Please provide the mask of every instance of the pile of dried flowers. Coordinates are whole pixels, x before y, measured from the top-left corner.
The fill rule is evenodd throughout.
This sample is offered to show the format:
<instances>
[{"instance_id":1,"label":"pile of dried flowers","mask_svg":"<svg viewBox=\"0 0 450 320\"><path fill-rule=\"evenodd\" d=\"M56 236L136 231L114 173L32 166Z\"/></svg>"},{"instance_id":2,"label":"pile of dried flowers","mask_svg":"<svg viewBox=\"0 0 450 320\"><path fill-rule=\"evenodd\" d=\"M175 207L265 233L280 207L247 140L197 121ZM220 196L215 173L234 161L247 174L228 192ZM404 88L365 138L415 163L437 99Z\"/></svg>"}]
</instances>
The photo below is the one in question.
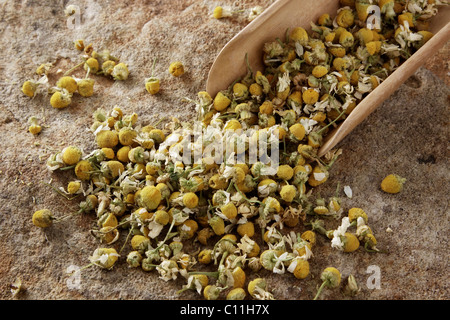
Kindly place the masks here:
<instances>
[{"instance_id":1,"label":"pile of dried flowers","mask_svg":"<svg viewBox=\"0 0 450 320\"><path fill-rule=\"evenodd\" d=\"M438 1L340 0L342 6L334 17L324 13L308 32L300 27L287 31L285 40L277 39L264 45L264 70L251 71L212 98L207 92L199 92L197 98L189 101L195 104L198 118L196 124L181 122L174 118L164 124L139 126L137 113L124 114L119 106L108 110L98 109L94 114L91 130L98 147L85 156L79 147L69 146L49 158L46 165L50 171L73 170L76 178L62 191L71 195L84 194L78 214L92 212L97 217L97 227L92 232L102 245L90 257L91 265L111 269L122 255L130 267L158 273L162 280L186 279L186 283L180 291L195 290L207 299L244 299L248 295L255 299L275 299L264 278L248 279L249 273L264 269L277 274L290 273L297 279L305 279L310 273L309 261L317 247L316 235L324 236L332 247L343 252L353 252L362 247L371 252L378 252L376 239L370 227L367 213L361 208L352 208L345 214L338 194L328 198L314 197L313 190L328 180L331 167L342 151L335 150L320 158L317 152L330 129L346 118L363 98L374 89L433 35L426 30L430 18L436 13ZM103 64L91 64L92 56L84 62L88 73L102 72L122 81L129 74L112 59L102 56ZM270 157L251 163L246 153L255 142L260 148L277 145L280 151L277 166L273 166ZM341 281L341 273L330 266L324 270L321 277L322 283L315 300L324 287L337 288ZM367 6L377 3L381 10L381 23L377 29L366 28ZM40 227L49 227L56 219L47 208L33 214L33 223ZM59 82L57 94L70 97L83 80L74 79L72 90L69 81ZM331 217L340 222L335 229L325 230L324 220ZM24 94L35 95L34 85L28 84L24 86ZM225 147L205 155L205 150L218 143ZM171 68L178 77L184 72L174 64ZM358 289L353 277L348 279L355 293ZM204 156L195 163L192 156L199 153ZM159 81L155 90L146 89L153 94L159 91ZM115 244L124 241L119 249Z\"/></svg>"}]
</instances>

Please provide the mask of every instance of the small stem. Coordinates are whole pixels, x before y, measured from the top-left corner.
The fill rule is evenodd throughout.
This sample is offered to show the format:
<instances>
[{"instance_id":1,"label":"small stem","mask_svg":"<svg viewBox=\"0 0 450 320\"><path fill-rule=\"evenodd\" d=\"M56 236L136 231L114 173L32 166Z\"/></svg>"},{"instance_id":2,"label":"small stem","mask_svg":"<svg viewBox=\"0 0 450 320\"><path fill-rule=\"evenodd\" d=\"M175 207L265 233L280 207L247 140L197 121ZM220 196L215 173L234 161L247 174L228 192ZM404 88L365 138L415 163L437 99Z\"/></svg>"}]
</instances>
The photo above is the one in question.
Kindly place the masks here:
<instances>
[{"instance_id":1,"label":"small stem","mask_svg":"<svg viewBox=\"0 0 450 320\"><path fill-rule=\"evenodd\" d=\"M158 126L162 121L166 119L166 117L162 117L164 118L159 119L156 123L151 126L155 127Z\"/></svg>"},{"instance_id":2,"label":"small stem","mask_svg":"<svg viewBox=\"0 0 450 320\"><path fill-rule=\"evenodd\" d=\"M200 271L196 272L195 271L187 273L190 275L204 275L213 277L217 278L219 276L219 272L218 271L212 272L202 272Z\"/></svg>"},{"instance_id":3,"label":"small stem","mask_svg":"<svg viewBox=\"0 0 450 320\"><path fill-rule=\"evenodd\" d=\"M85 77L85 80L86 78L87 80L90 73L91 69L92 68L88 67L87 70Z\"/></svg>"},{"instance_id":4,"label":"small stem","mask_svg":"<svg viewBox=\"0 0 450 320\"><path fill-rule=\"evenodd\" d=\"M73 166L68 166L60 168L58 169L61 171L69 170L74 168L77 166L75 165L71 165Z\"/></svg>"},{"instance_id":5,"label":"small stem","mask_svg":"<svg viewBox=\"0 0 450 320\"><path fill-rule=\"evenodd\" d=\"M69 214L68 215L57 218L54 219L54 222L60 222L66 219L82 212L82 210L79 210L79 211Z\"/></svg>"},{"instance_id":6,"label":"small stem","mask_svg":"<svg viewBox=\"0 0 450 320\"><path fill-rule=\"evenodd\" d=\"M84 61L79 64L73 67L64 73L64 77L65 76L71 75L69 74L71 73L76 69L84 64L85 63Z\"/></svg>"},{"instance_id":7,"label":"small stem","mask_svg":"<svg viewBox=\"0 0 450 320\"><path fill-rule=\"evenodd\" d=\"M319 232L321 234L326 236L328 231L321 225L319 221L315 221L311 223L312 229L313 230Z\"/></svg>"},{"instance_id":8,"label":"small stem","mask_svg":"<svg viewBox=\"0 0 450 320\"><path fill-rule=\"evenodd\" d=\"M181 294L183 292L192 289L189 287L184 287L186 288L181 289L176 292L177 294Z\"/></svg>"},{"instance_id":9,"label":"small stem","mask_svg":"<svg viewBox=\"0 0 450 320\"><path fill-rule=\"evenodd\" d=\"M329 123L324 127L320 129L320 130L316 133L321 134L323 130L324 130L331 125L337 121L345 112L345 110L343 110L336 119L335 119Z\"/></svg>"},{"instance_id":10,"label":"small stem","mask_svg":"<svg viewBox=\"0 0 450 320\"><path fill-rule=\"evenodd\" d=\"M154 70L157 58L155 56L152 66L152 70L151 77L154 77Z\"/></svg>"},{"instance_id":11,"label":"small stem","mask_svg":"<svg viewBox=\"0 0 450 320\"><path fill-rule=\"evenodd\" d=\"M326 286L328 282L326 281L324 281L318 290L317 294L316 295L313 300L317 300L317 299L319 296L324 287Z\"/></svg>"},{"instance_id":12,"label":"small stem","mask_svg":"<svg viewBox=\"0 0 450 320\"><path fill-rule=\"evenodd\" d=\"M72 200L79 196L77 195L73 197L70 197L65 194L55 187L48 183L41 181L41 183L46 185L50 187L56 192L67 199L67 200L71 201L69 200Z\"/></svg>"},{"instance_id":13,"label":"small stem","mask_svg":"<svg viewBox=\"0 0 450 320\"><path fill-rule=\"evenodd\" d=\"M226 191L227 193L231 193L230 192L234 185L234 181L230 181L229 185Z\"/></svg>"},{"instance_id":14,"label":"small stem","mask_svg":"<svg viewBox=\"0 0 450 320\"><path fill-rule=\"evenodd\" d=\"M152 252L154 252L160 249L165 243L168 239L171 231L175 223L175 219L173 218L172 217L172 222L166 235L163 241L154 249L153 250Z\"/></svg>"},{"instance_id":15,"label":"small stem","mask_svg":"<svg viewBox=\"0 0 450 320\"><path fill-rule=\"evenodd\" d=\"M125 241L119 252L119 254L122 252L125 247L125 246L127 243L133 229L134 228L130 228L129 232L128 233Z\"/></svg>"},{"instance_id":16,"label":"small stem","mask_svg":"<svg viewBox=\"0 0 450 320\"><path fill-rule=\"evenodd\" d=\"M263 205L263 203L257 200L252 200L248 199L242 191L235 185L234 186L235 188L244 199L245 200L250 203L257 203L261 205Z\"/></svg>"}]
</instances>

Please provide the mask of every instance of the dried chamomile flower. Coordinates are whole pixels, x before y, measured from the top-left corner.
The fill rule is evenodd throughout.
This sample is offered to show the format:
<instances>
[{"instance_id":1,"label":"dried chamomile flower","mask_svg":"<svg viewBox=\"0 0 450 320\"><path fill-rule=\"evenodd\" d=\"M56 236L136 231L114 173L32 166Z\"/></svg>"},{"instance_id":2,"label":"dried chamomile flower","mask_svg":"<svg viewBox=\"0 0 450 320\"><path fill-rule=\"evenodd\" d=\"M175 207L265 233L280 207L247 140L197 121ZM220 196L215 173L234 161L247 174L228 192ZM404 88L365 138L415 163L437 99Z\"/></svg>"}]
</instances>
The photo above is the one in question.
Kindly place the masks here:
<instances>
[{"instance_id":1,"label":"dried chamomile flower","mask_svg":"<svg viewBox=\"0 0 450 320\"><path fill-rule=\"evenodd\" d=\"M274 299L273 295L269 292L267 290L267 283L265 279L263 278L256 278L254 279L248 283L248 293L254 298L258 300L274 300Z\"/></svg>"},{"instance_id":2,"label":"dried chamomile flower","mask_svg":"<svg viewBox=\"0 0 450 320\"><path fill-rule=\"evenodd\" d=\"M51 95L50 103L53 108L60 109L65 108L71 104L72 100L72 94L71 94L65 89L60 90L62 91L58 91L54 92L52 96Z\"/></svg>"},{"instance_id":3,"label":"dried chamomile flower","mask_svg":"<svg viewBox=\"0 0 450 320\"><path fill-rule=\"evenodd\" d=\"M132 237L131 242L132 249L135 251L137 251L142 254L148 250L151 244L150 242L150 238L146 237L147 236L137 234Z\"/></svg>"},{"instance_id":4,"label":"dried chamomile flower","mask_svg":"<svg viewBox=\"0 0 450 320\"><path fill-rule=\"evenodd\" d=\"M195 290L200 294L203 288L205 288L208 284L209 280L207 276L203 274L195 274L188 277L187 283L182 289L177 292L179 294L187 290Z\"/></svg>"},{"instance_id":5,"label":"dried chamomile flower","mask_svg":"<svg viewBox=\"0 0 450 320\"><path fill-rule=\"evenodd\" d=\"M226 288L219 287L215 285L207 285L203 290L203 295L206 300L217 300L219 297L221 292L225 290Z\"/></svg>"},{"instance_id":6,"label":"dried chamomile flower","mask_svg":"<svg viewBox=\"0 0 450 320\"><path fill-rule=\"evenodd\" d=\"M47 75L49 71L53 65L52 63L43 63L45 64L41 64L38 68L37 66L36 73L37 75L42 76Z\"/></svg>"},{"instance_id":7,"label":"dried chamomile flower","mask_svg":"<svg viewBox=\"0 0 450 320\"><path fill-rule=\"evenodd\" d=\"M74 171L77 178L83 181L89 180L91 177L91 173L94 169L91 163L87 160L80 160L76 165Z\"/></svg>"},{"instance_id":8,"label":"dried chamomile flower","mask_svg":"<svg viewBox=\"0 0 450 320\"><path fill-rule=\"evenodd\" d=\"M44 73L39 80L27 80L22 84L22 88L21 89L24 94L32 98L36 95L38 90L39 86L44 85L48 83L48 78L46 74L47 73Z\"/></svg>"},{"instance_id":9,"label":"dried chamomile flower","mask_svg":"<svg viewBox=\"0 0 450 320\"><path fill-rule=\"evenodd\" d=\"M119 136L117 132L116 131L108 130L100 130L96 135L96 141L99 148L114 148L119 142Z\"/></svg>"},{"instance_id":10,"label":"dried chamomile flower","mask_svg":"<svg viewBox=\"0 0 450 320\"><path fill-rule=\"evenodd\" d=\"M332 20L329 14L327 13L323 13L318 19L318 24L322 26L331 26L332 22Z\"/></svg>"},{"instance_id":11,"label":"dried chamomile flower","mask_svg":"<svg viewBox=\"0 0 450 320\"><path fill-rule=\"evenodd\" d=\"M154 76L154 69L156 61L156 58L155 58L152 66L152 70L151 77L146 79L145 80L145 87L148 92L153 95L157 94L159 92L160 88L160 79Z\"/></svg>"},{"instance_id":12,"label":"dried chamomile flower","mask_svg":"<svg viewBox=\"0 0 450 320\"><path fill-rule=\"evenodd\" d=\"M126 261L129 266L129 267L134 268L140 267L143 259L143 258L142 254L138 251L132 251L128 253Z\"/></svg>"},{"instance_id":13,"label":"dried chamomile flower","mask_svg":"<svg viewBox=\"0 0 450 320\"><path fill-rule=\"evenodd\" d=\"M185 72L184 65L179 61L174 61L176 62L172 62L169 67L169 73L174 76L177 77L178 77L182 76Z\"/></svg>"},{"instance_id":14,"label":"dried chamomile flower","mask_svg":"<svg viewBox=\"0 0 450 320\"><path fill-rule=\"evenodd\" d=\"M154 186L145 186L139 193L136 200L138 204L142 207L146 207L145 208L150 211L156 209L160 203L162 198L160 190Z\"/></svg>"},{"instance_id":15,"label":"dried chamomile flower","mask_svg":"<svg viewBox=\"0 0 450 320\"><path fill-rule=\"evenodd\" d=\"M84 40L82 39L78 39L74 41L74 46L77 50L82 51L83 51L85 47Z\"/></svg>"},{"instance_id":16,"label":"dried chamomile flower","mask_svg":"<svg viewBox=\"0 0 450 320\"><path fill-rule=\"evenodd\" d=\"M358 284L355 277L353 275L349 275L347 279L347 283L343 290L345 295L353 297L353 296L357 295L357 294L361 289Z\"/></svg>"},{"instance_id":17,"label":"dried chamomile flower","mask_svg":"<svg viewBox=\"0 0 450 320\"><path fill-rule=\"evenodd\" d=\"M363 218L366 224L368 221L368 216L366 212L361 208L354 208L356 207L349 209L348 214L349 221L352 223L357 221L358 218Z\"/></svg>"},{"instance_id":18,"label":"dried chamomile flower","mask_svg":"<svg viewBox=\"0 0 450 320\"><path fill-rule=\"evenodd\" d=\"M216 111L222 111L226 109L231 103L231 101L224 93L220 92L215 96L213 103L213 106Z\"/></svg>"},{"instance_id":19,"label":"dried chamomile flower","mask_svg":"<svg viewBox=\"0 0 450 320\"><path fill-rule=\"evenodd\" d=\"M160 90L160 79L155 77L151 77L145 80L145 87L147 91L148 92L153 95L157 94Z\"/></svg>"},{"instance_id":20,"label":"dried chamomile flower","mask_svg":"<svg viewBox=\"0 0 450 320\"><path fill-rule=\"evenodd\" d=\"M288 202L292 202L295 198L297 194L297 188L293 185L285 185L281 188L280 192L280 196L282 200Z\"/></svg>"},{"instance_id":21,"label":"dried chamomile flower","mask_svg":"<svg viewBox=\"0 0 450 320\"><path fill-rule=\"evenodd\" d=\"M94 58L90 57L92 58L87 59L84 64L84 69L90 73L96 73L99 71L100 67L98 60L99 59Z\"/></svg>"},{"instance_id":22,"label":"dried chamomile flower","mask_svg":"<svg viewBox=\"0 0 450 320\"><path fill-rule=\"evenodd\" d=\"M94 88L95 80L87 78L86 78L78 81L77 82L77 89L79 94L84 97L89 97L93 95L94 93Z\"/></svg>"},{"instance_id":23,"label":"dried chamomile flower","mask_svg":"<svg viewBox=\"0 0 450 320\"><path fill-rule=\"evenodd\" d=\"M353 233L347 232L344 235L344 239L342 240L344 243L343 251L346 252L352 252L358 249L360 245L360 243L358 239Z\"/></svg>"},{"instance_id":24,"label":"dried chamomile flower","mask_svg":"<svg viewBox=\"0 0 450 320\"><path fill-rule=\"evenodd\" d=\"M384 192L394 194L401 192L403 190L403 186L406 181L406 179L401 177L398 175L394 174L390 174L383 179L381 183L381 188Z\"/></svg>"},{"instance_id":25,"label":"dried chamomile flower","mask_svg":"<svg viewBox=\"0 0 450 320\"><path fill-rule=\"evenodd\" d=\"M215 215L209 219L208 222L208 223L211 227L213 231L216 235L223 235L225 232L225 223L223 219L219 216L217 215Z\"/></svg>"},{"instance_id":26,"label":"dried chamomile flower","mask_svg":"<svg viewBox=\"0 0 450 320\"><path fill-rule=\"evenodd\" d=\"M62 161L67 165L74 165L78 163L81 159L82 155L82 153L81 149L75 146L70 146L65 148L61 151L62 157Z\"/></svg>"},{"instance_id":27,"label":"dried chamomile flower","mask_svg":"<svg viewBox=\"0 0 450 320\"><path fill-rule=\"evenodd\" d=\"M26 95L30 97L34 97L36 93L36 91L38 87L38 83L34 81L30 80L28 80L24 82L22 86L22 92Z\"/></svg>"},{"instance_id":28,"label":"dried chamomile flower","mask_svg":"<svg viewBox=\"0 0 450 320\"><path fill-rule=\"evenodd\" d=\"M91 263L101 268L106 269L112 269L114 265L118 259L119 255L115 249L113 248L99 248L94 251L92 255L89 259Z\"/></svg>"},{"instance_id":29,"label":"dried chamomile flower","mask_svg":"<svg viewBox=\"0 0 450 320\"><path fill-rule=\"evenodd\" d=\"M40 228L47 228L52 226L53 222L55 219L52 214L50 210L46 209L42 209L35 212L34 213L32 217L32 221L34 225Z\"/></svg>"},{"instance_id":30,"label":"dried chamomile flower","mask_svg":"<svg viewBox=\"0 0 450 320\"><path fill-rule=\"evenodd\" d=\"M128 159L133 163L138 163L142 164L145 162L146 156L146 152L144 148L139 146L140 147L131 148L128 153Z\"/></svg>"},{"instance_id":31,"label":"dried chamomile flower","mask_svg":"<svg viewBox=\"0 0 450 320\"><path fill-rule=\"evenodd\" d=\"M120 235L119 230L115 227L110 226L106 226L101 228L97 232L93 232L99 239L101 243L107 244L111 244L117 241Z\"/></svg>"},{"instance_id":32,"label":"dried chamomile flower","mask_svg":"<svg viewBox=\"0 0 450 320\"><path fill-rule=\"evenodd\" d=\"M81 190L81 182L77 181L70 181L68 184L67 188L67 192L70 194L76 194L80 192Z\"/></svg>"},{"instance_id":33,"label":"dried chamomile flower","mask_svg":"<svg viewBox=\"0 0 450 320\"><path fill-rule=\"evenodd\" d=\"M355 7L357 14L358 18L361 22L365 22L369 14L369 10L368 9L371 4L370 0L355 0Z\"/></svg>"},{"instance_id":34,"label":"dried chamomile flower","mask_svg":"<svg viewBox=\"0 0 450 320\"><path fill-rule=\"evenodd\" d=\"M198 229L198 224L195 220L191 219L187 219L181 224L178 227L180 238L184 240L190 239L194 237Z\"/></svg>"},{"instance_id":35,"label":"dried chamomile flower","mask_svg":"<svg viewBox=\"0 0 450 320\"><path fill-rule=\"evenodd\" d=\"M231 290L230 291L226 296L226 300L244 300L246 296L246 293L244 289L242 288L235 288Z\"/></svg>"},{"instance_id":36,"label":"dried chamomile flower","mask_svg":"<svg viewBox=\"0 0 450 320\"><path fill-rule=\"evenodd\" d=\"M198 262L205 265L210 264L212 261L212 250L210 249L203 249L203 250L199 252L198 257Z\"/></svg>"},{"instance_id":37,"label":"dried chamomile flower","mask_svg":"<svg viewBox=\"0 0 450 320\"><path fill-rule=\"evenodd\" d=\"M224 217L225 215L226 219L231 220L235 218L236 218L237 214L238 214L237 209L234 203L232 202L228 202L228 203L220 207L220 210Z\"/></svg>"},{"instance_id":38,"label":"dried chamomile flower","mask_svg":"<svg viewBox=\"0 0 450 320\"><path fill-rule=\"evenodd\" d=\"M337 25L344 28L348 28L352 26L353 26L355 18L352 10L344 7L338 11L338 13L336 17L336 21Z\"/></svg>"},{"instance_id":39,"label":"dried chamomile flower","mask_svg":"<svg viewBox=\"0 0 450 320\"><path fill-rule=\"evenodd\" d=\"M77 89L78 87L77 82L73 77L69 76L64 76L57 80L56 86L59 88L64 89L65 89L70 93L72 94L73 93L78 90Z\"/></svg>"},{"instance_id":40,"label":"dried chamomile flower","mask_svg":"<svg viewBox=\"0 0 450 320\"><path fill-rule=\"evenodd\" d=\"M108 161L102 162L101 166L101 170L104 176L108 178L112 178L113 179L118 177L123 173L125 169L123 164L121 162L114 160L110 160Z\"/></svg>"},{"instance_id":41,"label":"dried chamomile flower","mask_svg":"<svg viewBox=\"0 0 450 320\"><path fill-rule=\"evenodd\" d=\"M301 234L301 239L302 239L310 243L311 245L311 247L315 245L316 241L316 234L311 230L307 230Z\"/></svg>"},{"instance_id":42,"label":"dried chamomile flower","mask_svg":"<svg viewBox=\"0 0 450 320\"><path fill-rule=\"evenodd\" d=\"M288 271L293 273L294 276L298 279L304 279L309 275L310 269L309 263L307 260L299 258L294 258L290 263L288 269Z\"/></svg>"},{"instance_id":43,"label":"dried chamomile flower","mask_svg":"<svg viewBox=\"0 0 450 320\"><path fill-rule=\"evenodd\" d=\"M308 44L309 37L307 32L304 28L300 27L296 27L290 32L290 36L289 38L291 41L298 42L300 45L305 46Z\"/></svg>"},{"instance_id":44,"label":"dried chamomile flower","mask_svg":"<svg viewBox=\"0 0 450 320\"><path fill-rule=\"evenodd\" d=\"M101 68L104 75L111 76L115 66L116 66L116 62L112 60L107 60L102 63L102 67Z\"/></svg>"},{"instance_id":45,"label":"dried chamomile flower","mask_svg":"<svg viewBox=\"0 0 450 320\"><path fill-rule=\"evenodd\" d=\"M316 295L313 300L317 300L320 295L322 291L325 287L332 289L336 288L340 285L341 279L341 275L338 269L337 269L333 267L328 267L324 269L325 270L321 273L321 277L320 277L323 282L321 286L320 286Z\"/></svg>"},{"instance_id":46,"label":"dried chamomile flower","mask_svg":"<svg viewBox=\"0 0 450 320\"><path fill-rule=\"evenodd\" d=\"M220 19L228 17L231 17L233 14L234 13L232 9L228 7L216 6L213 11L213 17L216 19Z\"/></svg>"},{"instance_id":47,"label":"dried chamomile flower","mask_svg":"<svg viewBox=\"0 0 450 320\"><path fill-rule=\"evenodd\" d=\"M261 14L264 10L264 8L260 6L254 6L256 7L252 7L249 11L248 19L251 21L253 20Z\"/></svg>"},{"instance_id":48,"label":"dried chamomile flower","mask_svg":"<svg viewBox=\"0 0 450 320\"><path fill-rule=\"evenodd\" d=\"M38 118L37 118L33 116L28 119L29 128L28 126L28 131L34 135L36 135L40 133L42 129L41 125L39 125Z\"/></svg>"},{"instance_id":49,"label":"dried chamomile flower","mask_svg":"<svg viewBox=\"0 0 450 320\"><path fill-rule=\"evenodd\" d=\"M189 192L185 194L184 194L182 199L183 203L186 207L191 209L197 207L199 202L199 199L197 195L193 192Z\"/></svg>"},{"instance_id":50,"label":"dried chamomile flower","mask_svg":"<svg viewBox=\"0 0 450 320\"><path fill-rule=\"evenodd\" d=\"M128 67L125 63L118 63L118 64L114 66L112 71L111 75L114 79L115 80L123 81L128 79L130 73Z\"/></svg>"},{"instance_id":51,"label":"dried chamomile flower","mask_svg":"<svg viewBox=\"0 0 450 320\"><path fill-rule=\"evenodd\" d=\"M246 236L250 238L255 234L255 227L253 222L251 221L247 221L247 222L240 224L238 224L236 231L241 237L245 237ZM259 251L257 243L253 243L255 249ZM248 255L254 255L252 254L248 253L250 254Z\"/></svg>"},{"instance_id":52,"label":"dried chamomile flower","mask_svg":"<svg viewBox=\"0 0 450 320\"><path fill-rule=\"evenodd\" d=\"M309 177L308 182L311 186L315 187L322 184L327 181L329 174L327 170L323 166L317 165L313 168L312 174Z\"/></svg>"}]
</instances>

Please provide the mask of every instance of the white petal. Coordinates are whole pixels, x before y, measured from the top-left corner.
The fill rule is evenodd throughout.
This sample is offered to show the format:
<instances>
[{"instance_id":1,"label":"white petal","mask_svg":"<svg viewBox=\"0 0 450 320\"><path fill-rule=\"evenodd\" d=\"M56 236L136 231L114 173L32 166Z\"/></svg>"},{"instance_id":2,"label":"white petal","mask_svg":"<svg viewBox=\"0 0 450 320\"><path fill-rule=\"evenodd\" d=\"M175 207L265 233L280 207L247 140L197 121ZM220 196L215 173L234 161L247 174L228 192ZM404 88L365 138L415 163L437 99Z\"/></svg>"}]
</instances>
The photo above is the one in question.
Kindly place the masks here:
<instances>
[{"instance_id":1,"label":"white petal","mask_svg":"<svg viewBox=\"0 0 450 320\"><path fill-rule=\"evenodd\" d=\"M352 191L351 187L347 185L348 186L344 186L344 192L348 198L352 198Z\"/></svg>"}]
</instances>

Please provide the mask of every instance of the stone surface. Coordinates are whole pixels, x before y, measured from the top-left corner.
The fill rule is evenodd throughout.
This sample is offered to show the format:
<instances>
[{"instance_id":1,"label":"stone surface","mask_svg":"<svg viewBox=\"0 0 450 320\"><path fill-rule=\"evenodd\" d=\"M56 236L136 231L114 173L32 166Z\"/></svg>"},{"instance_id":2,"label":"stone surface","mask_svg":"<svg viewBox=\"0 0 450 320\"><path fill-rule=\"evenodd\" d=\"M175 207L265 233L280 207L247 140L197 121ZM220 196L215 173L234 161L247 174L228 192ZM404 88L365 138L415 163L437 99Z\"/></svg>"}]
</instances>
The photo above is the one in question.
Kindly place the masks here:
<instances>
[{"instance_id":1,"label":"stone surface","mask_svg":"<svg viewBox=\"0 0 450 320\"><path fill-rule=\"evenodd\" d=\"M47 230L36 229L31 222L31 214L45 206L58 215L76 211L78 200L68 201L40 182L51 181L56 186L66 186L72 174L52 174L45 167L45 161L50 154L69 145L79 145L88 153L95 147L89 130L92 112L100 107L107 109L119 104L126 113L137 112L141 124L153 123L162 116L176 116L184 120L192 119L193 106L183 101L184 97L192 98L205 87L208 70L218 52L248 21L242 17L215 21L210 15L217 1L137 1L130 4L117 1L30 1L0 3L1 84L0 89L0 198L0 299L13 299L8 286L19 276L27 289L18 299L199 299L195 292L186 292L180 297L176 293L184 283L180 280L166 283L155 274L128 268L123 259L111 272L92 268L83 271L79 279L69 278L65 272L70 265L82 266L89 263L88 258L99 243L89 232L96 220L88 215L72 218ZM449 227L448 195L449 185L448 158L449 78L447 45L435 55L339 145L344 152L332 169L329 182L317 191L322 195L332 195L338 184L352 187L353 197L343 199L343 208L362 207L368 212L371 226L384 253L372 254L360 250L352 254L344 254L331 249L322 237L311 261L311 273L306 280L296 280L291 274L275 275L261 272L268 280L271 290L277 299L311 299L315 294L322 268L332 265L340 269L344 278L353 273L361 287L361 291L354 299L372 300L389 299L449 299L448 265L449 249L448 243ZM57 69L66 70L80 61L79 53L73 49L72 41L80 38L100 49L106 48L130 66L131 75L128 81L116 82L96 77L95 95L89 98L74 97L73 105L63 110L52 109L48 96L40 95L31 100L20 92L21 84L33 75L35 69L40 63L50 62L55 65L49 81L54 84ZM379 187L381 180L389 173L397 173L407 179L404 191L396 195L384 194ZM157 58L155 73L162 78L162 91L156 96L151 96L144 89L144 79L150 76L153 58ZM68 28L64 9L67 4L77 4L81 9L81 24L76 28ZM36 137L27 132L27 119L34 114L46 125L41 134ZM170 77L166 67L174 60L181 60L187 68L186 74L180 78ZM272 1L227 1L219 3L249 8L257 4L267 7ZM348 299L337 290L324 292L323 299ZM379 288L374 288L372 280L377 271L381 280ZM76 280L80 280L78 288L72 288ZM77 71L75 75L82 77L84 73Z\"/></svg>"}]
</instances>

